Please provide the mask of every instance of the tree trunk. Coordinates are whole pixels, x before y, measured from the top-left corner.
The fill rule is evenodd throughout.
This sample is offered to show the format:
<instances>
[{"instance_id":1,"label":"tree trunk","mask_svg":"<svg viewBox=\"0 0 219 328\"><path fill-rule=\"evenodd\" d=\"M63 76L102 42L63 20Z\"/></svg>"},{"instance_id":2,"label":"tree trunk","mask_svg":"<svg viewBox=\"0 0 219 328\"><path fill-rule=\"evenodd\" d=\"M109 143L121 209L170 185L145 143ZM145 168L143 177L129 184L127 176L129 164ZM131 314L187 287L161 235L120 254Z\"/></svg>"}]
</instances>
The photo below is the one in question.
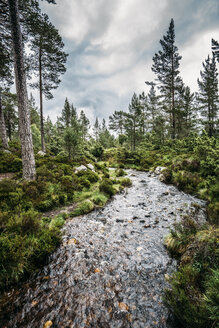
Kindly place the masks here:
<instances>
[{"instance_id":1,"label":"tree trunk","mask_svg":"<svg viewBox=\"0 0 219 328\"><path fill-rule=\"evenodd\" d=\"M174 61L173 56L173 49L172 51L172 88L171 92L172 100L172 139L175 139L176 133L176 126L175 109L175 95L174 78L174 64L173 59Z\"/></svg>"},{"instance_id":2,"label":"tree trunk","mask_svg":"<svg viewBox=\"0 0 219 328\"><path fill-rule=\"evenodd\" d=\"M14 62L15 78L18 101L19 127L19 131L21 143L22 154L23 174L23 178L26 180L34 180L36 175L35 162L33 147L32 136L30 124L30 117L26 81L26 77L24 65L24 60L22 38L19 15L18 6L18 0L8 0L10 18L11 26L11 32L13 48L14 56Z\"/></svg>"},{"instance_id":3,"label":"tree trunk","mask_svg":"<svg viewBox=\"0 0 219 328\"><path fill-rule=\"evenodd\" d=\"M2 105L1 90L0 91L0 135L2 142L3 148L7 149L9 148L8 144L6 128L5 123L4 115Z\"/></svg>"},{"instance_id":4,"label":"tree trunk","mask_svg":"<svg viewBox=\"0 0 219 328\"><path fill-rule=\"evenodd\" d=\"M44 129L43 112L43 98L42 81L42 52L41 45L40 43L39 52L39 82L40 100L40 113L41 131L41 143L42 151L45 152L46 152L45 139Z\"/></svg>"}]
</instances>

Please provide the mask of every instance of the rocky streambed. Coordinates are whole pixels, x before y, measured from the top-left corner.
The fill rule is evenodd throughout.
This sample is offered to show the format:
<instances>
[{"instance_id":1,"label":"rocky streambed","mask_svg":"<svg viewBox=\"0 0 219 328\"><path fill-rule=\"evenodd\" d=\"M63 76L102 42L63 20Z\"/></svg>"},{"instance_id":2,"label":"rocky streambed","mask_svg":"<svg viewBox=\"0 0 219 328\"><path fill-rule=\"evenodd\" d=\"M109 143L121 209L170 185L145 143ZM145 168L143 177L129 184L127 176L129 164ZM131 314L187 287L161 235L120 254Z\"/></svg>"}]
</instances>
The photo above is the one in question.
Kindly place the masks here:
<instances>
[{"instance_id":1,"label":"rocky streambed","mask_svg":"<svg viewBox=\"0 0 219 328\"><path fill-rule=\"evenodd\" d=\"M168 284L165 279L176 267L176 262L171 259L163 244L164 237L168 234L170 226L191 208L195 202L203 208L200 212L200 217L204 218L204 203L198 199L179 191L174 186L168 186L160 182L158 178L147 173L129 170L128 174L134 185L116 196L102 209L97 210L87 215L69 220L64 227L62 244L54 254L50 257L48 265L22 288L7 296L7 302L2 319L1 327L44 328L48 327L67 328L97 327L108 328L151 328L155 327L164 328L177 328L176 324L169 320L167 311L162 302L162 291Z\"/></svg>"}]
</instances>

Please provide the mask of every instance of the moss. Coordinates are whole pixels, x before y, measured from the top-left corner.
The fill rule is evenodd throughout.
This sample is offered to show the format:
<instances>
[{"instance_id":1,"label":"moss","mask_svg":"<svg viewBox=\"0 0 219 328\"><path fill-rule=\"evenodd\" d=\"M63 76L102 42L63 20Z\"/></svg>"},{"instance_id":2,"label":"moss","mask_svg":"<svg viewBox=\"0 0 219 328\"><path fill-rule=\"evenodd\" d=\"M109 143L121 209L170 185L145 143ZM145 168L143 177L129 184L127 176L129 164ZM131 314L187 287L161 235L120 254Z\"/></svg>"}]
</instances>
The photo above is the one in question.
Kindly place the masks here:
<instances>
[{"instance_id":1,"label":"moss","mask_svg":"<svg viewBox=\"0 0 219 328\"><path fill-rule=\"evenodd\" d=\"M90 212L94 209L94 203L90 200L86 200L82 202L77 205L76 209L72 212L70 214L71 217L78 216L89 213Z\"/></svg>"}]
</instances>

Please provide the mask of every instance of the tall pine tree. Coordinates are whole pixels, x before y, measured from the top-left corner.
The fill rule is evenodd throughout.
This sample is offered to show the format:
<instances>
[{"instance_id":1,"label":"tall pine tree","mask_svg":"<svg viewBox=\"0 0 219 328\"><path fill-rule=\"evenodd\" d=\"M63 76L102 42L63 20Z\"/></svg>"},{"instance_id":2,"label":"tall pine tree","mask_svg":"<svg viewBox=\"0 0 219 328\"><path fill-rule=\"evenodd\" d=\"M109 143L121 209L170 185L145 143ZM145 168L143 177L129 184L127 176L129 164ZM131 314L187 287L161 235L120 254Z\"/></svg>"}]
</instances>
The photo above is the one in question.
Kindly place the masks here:
<instances>
[{"instance_id":1,"label":"tall pine tree","mask_svg":"<svg viewBox=\"0 0 219 328\"><path fill-rule=\"evenodd\" d=\"M175 40L174 21L175 20L171 19L170 25L168 30L166 34L160 42L162 49L154 55L153 60L152 71L157 75L157 79L160 91L162 96L165 103L165 108L170 118L170 130L172 139L176 139L176 94L181 86L183 82L179 76L179 63L182 57L179 55L177 46L175 44Z\"/></svg>"},{"instance_id":2,"label":"tall pine tree","mask_svg":"<svg viewBox=\"0 0 219 328\"><path fill-rule=\"evenodd\" d=\"M45 14L41 14L37 12L33 12L32 15L29 15L29 20L28 24L29 30L32 35L31 42L31 47L32 53L30 57L31 67L35 72L38 78L38 82L30 85L39 90L40 100L41 133L41 145L44 152L46 151L44 131L43 108L43 94L46 99L52 99L53 97L51 90L56 89L61 81L59 77L66 72L65 64L67 59L67 54L63 50L64 46L62 39L57 30L49 20L48 16Z\"/></svg>"},{"instance_id":3,"label":"tall pine tree","mask_svg":"<svg viewBox=\"0 0 219 328\"><path fill-rule=\"evenodd\" d=\"M199 90L198 99L200 106L201 114L203 118L204 118L202 122L207 131L209 136L212 136L216 134L216 124L218 117L219 100L218 93L218 73L217 71L215 55L213 53L213 57L208 56L203 65L203 69L200 73L201 77L198 81Z\"/></svg>"}]
</instances>

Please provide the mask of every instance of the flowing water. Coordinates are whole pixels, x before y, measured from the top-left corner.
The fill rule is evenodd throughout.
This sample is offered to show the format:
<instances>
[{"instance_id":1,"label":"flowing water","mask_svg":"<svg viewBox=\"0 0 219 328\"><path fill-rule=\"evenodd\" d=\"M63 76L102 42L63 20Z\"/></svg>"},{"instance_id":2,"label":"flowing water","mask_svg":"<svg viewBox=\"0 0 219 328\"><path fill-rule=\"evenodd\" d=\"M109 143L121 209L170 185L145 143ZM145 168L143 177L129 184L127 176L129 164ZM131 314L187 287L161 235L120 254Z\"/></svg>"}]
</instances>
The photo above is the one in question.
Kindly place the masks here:
<instances>
[{"instance_id":1,"label":"flowing water","mask_svg":"<svg viewBox=\"0 0 219 328\"><path fill-rule=\"evenodd\" d=\"M164 237L168 234L170 226L192 207L192 203L199 203L204 209L204 202L177 190L175 187L166 185L160 182L158 178L147 173L129 170L128 174L134 185L116 196L103 208L81 217L72 219L67 222L63 230L63 243L50 258L47 266L35 277L13 295L13 304L9 304L10 315L5 313L5 320L2 327L42 328L40 327L65 328L99 327L106 328L151 328L155 327L164 328L177 328L176 324L168 322L168 313L162 302L163 289L168 285L165 278L176 268L176 262L171 259L163 244ZM200 210L200 217L204 218L204 210Z\"/></svg>"}]
</instances>

